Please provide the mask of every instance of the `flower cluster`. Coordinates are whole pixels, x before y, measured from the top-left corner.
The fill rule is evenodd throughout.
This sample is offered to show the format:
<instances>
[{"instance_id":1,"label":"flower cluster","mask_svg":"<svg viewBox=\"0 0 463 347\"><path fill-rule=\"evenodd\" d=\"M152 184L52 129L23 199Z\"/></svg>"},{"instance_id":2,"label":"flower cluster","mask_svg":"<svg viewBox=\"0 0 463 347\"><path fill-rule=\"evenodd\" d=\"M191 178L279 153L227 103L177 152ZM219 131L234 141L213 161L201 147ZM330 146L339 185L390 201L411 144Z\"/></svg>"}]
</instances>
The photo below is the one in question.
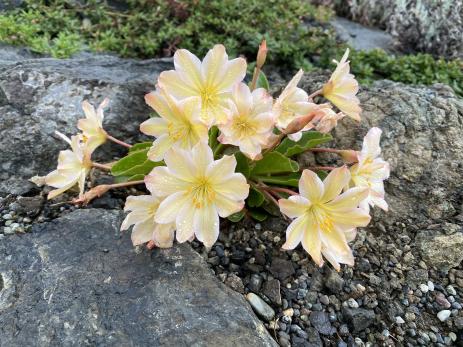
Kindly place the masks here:
<instances>
[{"instance_id":1,"label":"flower cluster","mask_svg":"<svg viewBox=\"0 0 463 347\"><path fill-rule=\"evenodd\" d=\"M125 230L133 225L132 239L134 246L146 243L151 247L172 247L175 238L180 243L196 238L209 248L217 241L220 228L219 218L253 216L258 215L252 209L261 208L261 213L269 203L277 205L282 213L293 220L288 227L283 249L293 249L300 244L320 267L326 258L338 271L341 264L352 265L354 260L348 242L354 239L357 227L365 227L370 221L369 208L375 205L387 211L383 182L389 176L389 166L380 156L379 142L381 130L372 127L365 138L361 151L313 148L331 138L328 134L345 115L359 122L361 110L357 96L358 83L350 72L347 50L324 88L309 94L298 86L304 74L300 69L276 99L270 94L267 80L261 69L266 59L267 47L265 41L260 45L252 81L245 83L247 64L244 58L229 59L224 46L216 45L207 54L202 61L189 51L180 48L174 55L174 70L161 72L155 90L144 97L146 102L157 114L141 124L140 131L155 138L153 143L134 145L129 154L111 167L90 161L92 152L108 139L130 148L131 146L109 135L102 127L103 109L108 103L107 98L96 110L86 101L82 106L87 118L79 120L78 127L83 133L67 139L73 150L60 152L58 168L45 177L45 183L56 188L48 197L54 197L77 184L80 189L80 202L86 203L108 189L144 183L150 194L127 197L125 208L129 212L120 229ZM341 167L316 167L301 169L291 157L308 150L334 152L345 162ZM105 169L126 182L96 187L84 194L84 180L92 167ZM298 192L289 189L297 186Z\"/></svg>"}]
</instances>

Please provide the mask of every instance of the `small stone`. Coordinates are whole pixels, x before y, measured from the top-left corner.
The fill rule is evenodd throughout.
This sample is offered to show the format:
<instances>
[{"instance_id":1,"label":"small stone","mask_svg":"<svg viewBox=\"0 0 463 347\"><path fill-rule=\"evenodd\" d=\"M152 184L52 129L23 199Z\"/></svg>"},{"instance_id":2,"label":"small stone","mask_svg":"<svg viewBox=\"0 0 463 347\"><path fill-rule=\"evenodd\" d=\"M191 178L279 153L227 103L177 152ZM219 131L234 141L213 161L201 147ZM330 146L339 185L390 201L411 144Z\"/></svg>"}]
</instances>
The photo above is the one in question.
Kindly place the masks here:
<instances>
[{"instance_id":1,"label":"small stone","mask_svg":"<svg viewBox=\"0 0 463 347\"><path fill-rule=\"evenodd\" d=\"M435 302L437 303L444 308L450 308L451 306L450 302L449 302L441 292L438 292L435 297Z\"/></svg>"},{"instance_id":2,"label":"small stone","mask_svg":"<svg viewBox=\"0 0 463 347\"><path fill-rule=\"evenodd\" d=\"M309 318L312 325L320 334L327 335L331 335L334 333L335 329L333 329L329 320L328 313L319 311L315 311L311 313Z\"/></svg>"},{"instance_id":3,"label":"small stone","mask_svg":"<svg viewBox=\"0 0 463 347\"><path fill-rule=\"evenodd\" d=\"M383 336L387 338L389 337L390 333L388 329L384 329L382 333Z\"/></svg>"},{"instance_id":4,"label":"small stone","mask_svg":"<svg viewBox=\"0 0 463 347\"><path fill-rule=\"evenodd\" d=\"M415 320L416 317L414 313L410 312L406 312L405 315L405 319L410 322L412 321L416 321Z\"/></svg>"},{"instance_id":5,"label":"small stone","mask_svg":"<svg viewBox=\"0 0 463 347\"><path fill-rule=\"evenodd\" d=\"M395 317L395 320L396 324L404 324L405 322L403 318L399 316Z\"/></svg>"},{"instance_id":6,"label":"small stone","mask_svg":"<svg viewBox=\"0 0 463 347\"><path fill-rule=\"evenodd\" d=\"M265 281L262 292L266 297L270 299L271 302L277 305L281 305L282 304L282 300L280 292L280 284L279 280L275 279Z\"/></svg>"},{"instance_id":7,"label":"small stone","mask_svg":"<svg viewBox=\"0 0 463 347\"><path fill-rule=\"evenodd\" d=\"M446 288L448 294L453 295L453 296L457 295L456 291L452 285L448 285Z\"/></svg>"},{"instance_id":8,"label":"small stone","mask_svg":"<svg viewBox=\"0 0 463 347\"><path fill-rule=\"evenodd\" d=\"M326 288L330 290L333 294L337 294L341 292L344 285L344 281L336 271L332 270L330 270L325 280L325 284Z\"/></svg>"},{"instance_id":9,"label":"small stone","mask_svg":"<svg viewBox=\"0 0 463 347\"><path fill-rule=\"evenodd\" d=\"M274 258L269 269L273 276L278 279L283 281L284 280L290 276L294 275L295 273L294 267L291 261L279 258Z\"/></svg>"},{"instance_id":10,"label":"small stone","mask_svg":"<svg viewBox=\"0 0 463 347\"><path fill-rule=\"evenodd\" d=\"M458 317L456 318L455 318L454 322L455 326L459 329L463 329L463 317Z\"/></svg>"},{"instance_id":11,"label":"small stone","mask_svg":"<svg viewBox=\"0 0 463 347\"><path fill-rule=\"evenodd\" d=\"M443 322L447 320L450 316L451 315L451 311L449 310L443 310L439 312L438 312L437 316L440 321Z\"/></svg>"},{"instance_id":12,"label":"small stone","mask_svg":"<svg viewBox=\"0 0 463 347\"><path fill-rule=\"evenodd\" d=\"M261 288L262 284L262 277L258 274L252 274L248 285L249 289L254 292L259 292Z\"/></svg>"},{"instance_id":13,"label":"small stone","mask_svg":"<svg viewBox=\"0 0 463 347\"><path fill-rule=\"evenodd\" d=\"M434 288L434 283L432 281L428 281L427 285L429 290L430 291L434 291L435 287Z\"/></svg>"},{"instance_id":14,"label":"small stone","mask_svg":"<svg viewBox=\"0 0 463 347\"><path fill-rule=\"evenodd\" d=\"M3 215L2 219L3 218L5 220L11 220L13 219L12 215L7 213L8 214Z\"/></svg>"},{"instance_id":15,"label":"small stone","mask_svg":"<svg viewBox=\"0 0 463 347\"><path fill-rule=\"evenodd\" d=\"M343 314L344 318L349 325L353 330L354 334L364 330L374 323L376 315L375 316L375 311L361 308L353 309L345 307L343 310Z\"/></svg>"},{"instance_id":16,"label":"small stone","mask_svg":"<svg viewBox=\"0 0 463 347\"><path fill-rule=\"evenodd\" d=\"M258 315L267 321L271 321L274 317L275 315L275 311L264 301L257 295L253 293L247 293L246 298L249 302L251 306L256 313Z\"/></svg>"},{"instance_id":17,"label":"small stone","mask_svg":"<svg viewBox=\"0 0 463 347\"><path fill-rule=\"evenodd\" d=\"M14 234L15 232L9 227L4 227L3 232L5 235Z\"/></svg>"},{"instance_id":18,"label":"small stone","mask_svg":"<svg viewBox=\"0 0 463 347\"><path fill-rule=\"evenodd\" d=\"M244 286L242 281L241 278L234 274L230 274L225 281L225 284L231 288L232 289L242 294L244 294Z\"/></svg>"},{"instance_id":19,"label":"small stone","mask_svg":"<svg viewBox=\"0 0 463 347\"><path fill-rule=\"evenodd\" d=\"M454 332L450 332L449 334L449 338L450 338L452 342L455 342L457 338L457 336Z\"/></svg>"},{"instance_id":20,"label":"small stone","mask_svg":"<svg viewBox=\"0 0 463 347\"><path fill-rule=\"evenodd\" d=\"M291 317L294 315L294 310L293 308L289 308L287 309L282 312L284 316Z\"/></svg>"},{"instance_id":21,"label":"small stone","mask_svg":"<svg viewBox=\"0 0 463 347\"><path fill-rule=\"evenodd\" d=\"M7 227L11 225L13 222L12 220L8 220L5 222L5 226L7 226Z\"/></svg>"},{"instance_id":22,"label":"small stone","mask_svg":"<svg viewBox=\"0 0 463 347\"><path fill-rule=\"evenodd\" d=\"M347 301L347 303L348 307L353 308L358 308L359 306L358 302L354 299L353 298L349 298Z\"/></svg>"},{"instance_id":23,"label":"small stone","mask_svg":"<svg viewBox=\"0 0 463 347\"><path fill-rule=\"evenodd\" d=\"M420 284L420 286L419 287L422 293L427 293L429 291L429 287L425 284Z\"/></svg>"},{"instance_id":24,"label":"small stone","mask_svg":"<svg viewBox=\"0 0 463 347\"><path fill-rule=\"evenodd\" d=\"M326 295L322 295L320 298L320 302L324 305L329 305L330 301L329 302L329 297Z\"/></svg>"}]
</instances>

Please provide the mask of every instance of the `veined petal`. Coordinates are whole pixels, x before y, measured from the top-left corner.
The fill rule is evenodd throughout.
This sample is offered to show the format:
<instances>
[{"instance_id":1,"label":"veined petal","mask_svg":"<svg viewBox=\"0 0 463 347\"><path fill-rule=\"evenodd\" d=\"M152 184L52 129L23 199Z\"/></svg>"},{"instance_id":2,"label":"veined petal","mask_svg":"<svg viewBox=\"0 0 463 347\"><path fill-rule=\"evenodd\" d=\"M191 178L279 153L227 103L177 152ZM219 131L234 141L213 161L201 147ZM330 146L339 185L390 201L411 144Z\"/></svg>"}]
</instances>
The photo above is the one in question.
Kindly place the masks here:
<instances>
[{"instance_id":1,"label":"veined petal","mask_svg":"<svg viewBox=\"0 0 463 347\"><path fill-rule=\"evenodd\" d=\"M187 202L182 209L178 211L178 214L176 218L176 230L177 228L176 236L178 243L182 243L190 239L194 234L194 229L193 222L194 216L196 209L194 205L190 202Z\"/></svg>"},{"instance_id":2,"label":"veined petal","mask_svg":"<svg viewBox=\"0 0 463 347\"><path fill-rule=\"evenodd\" d=\"M67 190L73 187L76 183L77 182L73 181L66 185L58 189L57 189L50 191L47 197L48 200L52 199L57 196L61 194Z\"/></svg>"},{"instance_id":3,"label":"veined petal","mask_svg":"<svg viewBox=\"0 0 463 347\"><path fill-rule=\"evenodd\" d=\"M208 144L204 142L200 142L194 146L192 150L192 157L195 159L193 164L196 168L195 173L205 173L209 165L214 161L212 149L208 145Z\"/></svg>"},{"instance_id":4,"label":"veined petal","mask_svg":"<svg viewBox=\"0 0 463 347\"><path fill-rule=\"evenodd\" d=\"M168 133L168 123L165 119L154 117L153 117L149 119L140 124L140 131L145 134L148 135L158 137Z\"/></svg>"},{"instance_id":5,"label":"veined petal","mask_svg":"<svg viewBox=\"0 0 463 347\"><path fill-rule=\"evenodd\" d=\"M156 245L157 247L164 248L169 248L173 246L173 245L175 230L174 224L156 224L156 225L152 234L152 239Z\"/></svg>"},{"instance_id":6,"label":"veined petal","mask_svg":"<svg viewBox=\"0 0 463 347\"><path fill-rule=\"evenodd\" d=\"M172 146L174 143L170 137L166 134L163 134L155 140L147 153L147 157L152 161L156 161L155 162L163 160L165 156L167 151L172 148Z\"/></svg>"},{"instance_id":7,"label":"veined petal","mask_svg":"<svg viewBox=\"0 0 463 347\"><path fill-rule=\"evenodd\" d=\"M170 121L175 121L176 118L163 94L162 90L156 90L145 95L145 102L162 117Z\"/></svg>"},{"instance_id":8,"label":"veined petal","mask_svg":"<svg viewBox=\"0 0 463 347\"><path fill-rule=\"evenodd\" d=\"M154 218L156 222L161 224L172 223L176 220L178 213L183 207L187 202L189 197L187 193L181 192L177 192L169 196L162 201L157 210Z\"/></svg>"},{"instance_id":9,"label":"veined petal","mask_svg":"<svg viewBox=\"0 0 463 347\"><path fill-rule=\"evenodd\" d=\"M219 235L219 216L215 208L212 204L208 204L208 205L196 210L194 217L194 226L195 234L198 240L202 242L206 247L210 248L216 242Z\"/></svg>"},{"instance_id":10,"label":"veined petal","mask_svg":"<svg viewBox=\"0 0 463 347\"><path fill-rule=\"evenodd\" d=\"M249 184L247 184L246 178L240 173L235 173L225 181L219 184L215 185L214 189L216 192L234 200L240 200L238 201L244 200L248 197L249 193Z\"/></svg>"},{"instance_id":11,"label":"veined petal","mask_svg":"<svg viewBox=\"0 0 463 347\"><path fill-rule=\"evenodd\" d=\"M342 166L344 167L333 169L323 181L324 187L324 193L322 197L322 202L327 202L332 200L340 194L343 188L347 186L351 178L351 176L348 167Z\"/></svg>"},{"instance_id":12,"label":"veined petal","mask_svg":"<svg viewBox=\"0 0 463 347\"><path fill-rule=\"evenodd\" d=\"M195 126L193 122L198 122L200 118L201 110L201 99L202 98L194 96L196 97L191 97L184 99L179 102L179 107L182 111L182 115L185 117L187 121L192 122L191 126ZM204 126L201 126L204 128L208 129Z\"/></svg>"},{"instance_id":13,"label":"veined petal","mask_svg":"<svg viewBox=\"0 0 463 347\"><path fill-rule=\"evenodd\" d=\"M148 190L154 195L161 197L167 196L181 191L186 191L190 185L189 183L181 179L176 176L166 167L159 167L154 168L149 175L145 176L145 183Z\"/></svg>"},{"instance_id":14,"label":"veined petal","mask_svg":"<svg viewBox=\"0 0 463 347\"><path fill-rule=\"evenodd\" d=\"M220 82L218 86L219 90L228 90L232 88L234 84L241 82L244 78L246 74L246 67L247 65L245 59L241 58L238 58L228 61L224 68L224 72L221 77Z\"/></svg>"},{"instance_id":15,"label":"veined petal","mask_svg":"<svg viewBox=\"0 0 463 347\"><path fill-rule=\"evenodd\" d=\"M317 265L321 266L323 265L323 261L321 253L321 246L320 231L317 226L313 223L309 223L307 226L301 241L303 247L309 254Z\"/></svg>"},{"instance_id":16,"label":"veined petal","mask_svg":"<svg viewBox=\"0 0 463 347\"><path fill-rule=\"evenodd\" d=\"M333 228L330 232L321 232L320 235L321 241L323 245L334 253L342 254L349 251L349 247L346 240L345 233L337 228Z\"/></svg>"},{"instance_id":17,"label":"veined petal","mask_svg":"<svg viewBox=\"0 0 463 347\"><path fill-rule=\"evenodd\" d=\"M46 176L45 177L45 184L56 188L61 188L68 185L72 182L75 184L76 183L79 176L79 172L76 172L76 174L72 176L65 176L61 174L58 170L55 170L51 172Z\"/></svg>"},{"instance_id":18,"label":"veined petal","mask_svg":"<svg viewBox=\"0 0 463 347\"><path fill-rule=\"evenodd\" d=\"M175 69L181 74L182 78L190 84L194 86L196 90L200 89L202 84L201 69L201 61L192 53L185 49L180 49L175 52L174 57L174 61Z\"/></svg>"},{"instance_id":19,"label":"veined petal","mask_svg":"<svg viewBox=\"0 0 463 347\"><path fill-rule=\"evenodd\" d=\"M286 250L294 249L301 241L303 237L308 224L307 218L304 216L302 216L297 218L293 221L291 223L288 227L286 231L286 241L283 245L282 248Z\"/></svg>"},{"instance_id":20,"label":"veined petal","mask_svg":"<svg viewBox=\"0 0 463 347\"><path fill-rule=\"evenodd\" d=\"M152 239L153 231L155 227L155 224L153 218L149 218L139 223L136 223L132 231L131 237L133 245L135 246L143 244L151 240Z\"/></svg>"},{"instance_id":21,"label":"veined petal","mask_svg":"<svg viewBox=\"0 0 463 347\"><path fill-rule=\"evenodd\" d=\"M381 154L380 139L382 132L382 130L376 127L372 127L367 133L363 140L363 147L362 145L361 155L368 158L373 159L377 158Z\"/></svg>"},{"instance_id":22,"label":"veined petal","mask_svg":"<svg viewBox=\"0 0 463 347\"><path fill-rule=\"evenodd\" d=\"M342 211L340 212L330 211L330 216L334 219L335 223L343 224L344 225L354 227L366 227L369 223L371 218L365 210L358 208L356 208L350 211Z\"/></svg>"},{"instance_id":23,"label":"veined petal","mask_svg":"<svg viewBox=\"0 0 463 347\"><path fill-rule=\"evenodd\" d=\"M216 206L218 213L220 217L225 218L229 216L242 210L244 206L244 200L238 201L230 198L221 194L216 194L215 201Z\"/></svg>"},{"instance_id":24,"label":"veined petal","mask_svg":"<svg viewBox=\"0 0 463 347\"><path fill-rule=\"evenodd\" d=\"M164 160L171 173L183 180L189 182L191 181L193 177L197 175L196 169L192 159L188 152L184 150L176 148L173 148L167 152L164 156Z\"/></svg>"},{"instance_id":25,"label":"veined petal","mask_svg":"<svg viewBox=\"0 0 463 347\"><path fill-rule=\"evenodd\" d=\"M84 100L81 105L85 115L87 119L90 119L97 122L100 121L97 119L96 112L94 106L90 104L87 100Z\"/></svg>"},{"instance_id":26,"label":"veined petal","mask_svg":"<svg viewBox=\"0 0 463 347\"><path fill-rule=\"evenodd\" d=\"M279 207L281 212L291 218L295 218L301 216L307 211L311 204L309 200L308 200L302 196L298 195L294 195L286 199L282 199L278 200Z\"/></svg>"},{"instance_id":27,"label":"veined petal","mask_svg":"<svg viewBox=\"0 0 463 347\"><path fill-rule=\"evenodd\" d=\"M228 58L224 45L215 45L212 49L208 51L208 52L203 60L201 68L201 72L205 85L209 87L216 87L220 84L221 76L221 70L226 66Z\"/></svg>"},{"instance_id":28,"label":"veined petal","mask_svg":"<svg viewBox=\"0 0 463 347\"><path fill-rule=\"evenodd\" d=\"M324 193L324 185L323 183L316 173L310 170L305 169L302 174L299 183L299 191L300 195L308 199L313 203L318 202L322 197Z\"/></svg>"},{"instance_id":29,"label":"veined petal","mask_svg":"<svg viewBox=\"0 0 463 347\"><path fill-rule=\"evenodd\" d=\"M192 96L198 95L198 91L192 86L187 84L180 76L178 72L173 70L168 70L170 71L165 71L160 74L158 81L159 86L167 92L175 97L180 99Z\"/></svg>"},{"instance_id":30,"label":"veined petal","mask_svg":"<svg viewBox=\"0 0 463 347\"><path fill-rule=\"evenodd\" d=\"M331 210L336 210L338 211L355 208L359 205L360 202L368 197L369 193L368 188L361 187L351 188L346 191L331 201L324 205Z\"/></svg>"},{"instance_id":31,"label":"veined petal","mask_svg":"<svg viewBox=\"0 0 463 347\"><path fill-rule=\"evenodd\" d=\"M219 183L227 181L234 173L236 166L236 160L235 156L231 155L224 155L221 159L214 161L207 166L206 172L206 176L213 182Z\"/></svg>"},{"instance_id":32,"label":"veined petal","mask_svg":"<svg viewBox=\"0 0 463 347\"><path fill-rule=\"evenodd\" d=\"M237 109L238 114L249 114L251 110L253 103L252 95L250 90L248 86L244 83L238 83L233 89L232 93L232 97Z\"/></svg>"}]
</instances>

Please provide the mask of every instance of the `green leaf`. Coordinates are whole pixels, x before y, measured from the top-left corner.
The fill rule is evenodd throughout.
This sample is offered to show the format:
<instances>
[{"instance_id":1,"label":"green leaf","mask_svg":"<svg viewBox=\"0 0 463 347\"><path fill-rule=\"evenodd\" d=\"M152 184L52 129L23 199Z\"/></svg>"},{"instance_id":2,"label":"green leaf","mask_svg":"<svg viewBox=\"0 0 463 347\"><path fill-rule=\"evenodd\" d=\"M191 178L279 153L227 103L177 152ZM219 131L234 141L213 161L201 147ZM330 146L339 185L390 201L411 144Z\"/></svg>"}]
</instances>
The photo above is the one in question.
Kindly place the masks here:
<instances>
[{"instance_id":1,"label":"green leaf","mask_svg":"<svg viewBox=\"0 0 463 347\"><path fill-rule=\"evenodd\" d=\"M293 187L298 187L298 183L301 175L301 173L297 172L299 173L292 173L287 175L267 176L258 176L252 177L255 179L262 182L269 184L277 185L281 185Z\"/></svg>"},{"instance_id":2,"label":"green leaf","mask_svg":"<svg viewBox=\"0 0 463 347\"><path fill-rule=\"evenodd\" d=\"M249 207L258 207L262 205L264 203L265 199L265 198L262 192L257 189L251 187L248 198L247 197L246 201Z\"/></svg>"},{"instance_id":3,"label":"green leaf","mask_svg":"<svg viewBox=\"0 0 463 347\"><path fill-rule=\"evenodd\" d=\"M286 137L281 143L275 150L280 153L288 157L295 156L293 155L299 154L307 150L329 141L333 139L330 134L323 134L319 132L313 131L308 131L303 133L302 138L297 142L293 141Z\"/></svg>"},{"instance_id":4,"label":"green leaf","mask_svg":"<svg viewBox=\"0 0 463 347\"><path fill-rule=\"evenodd\" d=\"M298 163L288 158L282 154L278 152L273 151L265 154L263 158L255 163L255 165L251 172L251 177L259 176L260 175L275 174L295 172L299 171L299 167Z\"/></svg>"},{"instance_id":5,"label":"green leaf","mask_svg":"<svg viewBox=\"0 0 463 347\"><path fill-rule=\"evenodd\" d=\"M213 126L209 131L209 141L208 139L209 146L213 151L219 143L217 139L219 132L219 130L217 126Z\"/></svg>"},{"instance_id":6,"label":"green leaf","mask_svg":"<svg viewBox=\"0 0 463 347\"><path fill-rule=\"evenodd\" d=\"M138 143L133 145L129 150L130 153L133 152L148 148L150 148L152 146L152 142L141 142L143 143Z\"/></svg>"},{"instance_id":7,"label":"green leaf","mask_svg":"<svg viewBox=\"0 0 463 347\"><path fill-rule=\"evenodd\" d=\"M241 221L245 215L244 209L240 211L231 215L227 217L230 221L235 222L235 223Z\"/></svg>"},{"instance_id":8,"label":"green leaf","mask_svg":"<svg viewBox=\"0 0 463 347\"><path fill-rule=\"evenodd\" d=\"M268 218L268 214L262 211L258 210L249 210L249 215L254 219L260 222L261 222L267 219Z\"/></svg>"},{"instance_id":9,"label":"green leaf","mask_svg":"<svg viewBox=\"0 0 463 347\"><path fill-rule=\"evenodd\" d=\"M328 176L328 172L327 171L319 170L315 172L317 173L317 174L322 181Z\"/></svg>"},{"instance_id":10,"label":"green leaf","mask_svg":"<svg viewBox=\"0 0 463 347\"><path fill-rule=\"evenodd\" d=\"M122 182L126 180L135 180L131 178L137 174L139 180L142 174L144 178L154 167L164 165L164 162L153 162L147 158L147 153L150 148L146 148L137 151L129 152L128 155L122 158L114 164L111 170L112 175L117 177L121 177Z\"/></svg>"},{"instance_id":11,"label":"green leaf","mask_svg":"<svg viewBox=\"0 0 463 347\"><path fill-rule=\"evenodd\" d=\"M237 165L235 171L236 172L242 173L246 178L249 178L250 174L249 159L241 152L237 152L236 151L235 156L237 163Z\"/></svg>"},{"instance_id":12,"label":"green leaf","mask_svg":"<svg viewBox=\"0 0 463 347\"><path fill-rule=\"evenodd\" d=\"M262 71L260 71L259 75L256 82L256 89L259 88L263 88L267 90L267 92L270 88L268 80L264 72Z\"/></svg>"},{"instance_id":13,"label":"green leaf","mask_svg":"<svg viewBox=\"0 0 463 347\"><path fill-rule=\"evenodd\" d=\"M115 183L119 183L131 181L136 181L143 180L145 176L144 174L135 174L137 175L129 176L116 176L114 180L115 180Z\"/></svg>"}]
</instances>

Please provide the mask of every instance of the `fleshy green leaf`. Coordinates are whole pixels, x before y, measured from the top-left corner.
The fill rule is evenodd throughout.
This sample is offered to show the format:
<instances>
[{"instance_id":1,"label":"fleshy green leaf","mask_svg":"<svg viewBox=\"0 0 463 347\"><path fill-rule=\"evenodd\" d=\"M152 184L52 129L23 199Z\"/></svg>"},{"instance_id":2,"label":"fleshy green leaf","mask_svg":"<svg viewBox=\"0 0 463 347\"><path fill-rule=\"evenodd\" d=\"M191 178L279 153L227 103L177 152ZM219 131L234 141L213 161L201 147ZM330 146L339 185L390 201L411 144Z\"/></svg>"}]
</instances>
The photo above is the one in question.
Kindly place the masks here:
<instances>
[{"instance_id":1,"label":"fleshy green leaf","mask_svg":"<svg viewBox=\"0 0 463 347\"><path fill-rule=\"evenodd\" d=\"M136 181L143 180L145 176L144 174L135 174L137 175L129 176L116 176L114 180L115 180L115 183L119 183L131 181Z\"/></svg>"},{"instance_id":2,"label":"fleshy green leaf","mask_svg":"<svg viewBox=\"0 0 463 347\"><path fill-rule=\"evenodd\" d=\"M302 174L298 172L296 173L292 173L287 175L267 176L257 176L253 177L255 180L263 182L269 184L277 185L281 185L293 187L298 187L298 183L301 175Z\"/></svg>"},{"instance_id":3,"label":"fleshy green leaf","mask_svg":"<svg viewBox=\"0 0 463 347\"><path fill-rule=\"evenodd\" d=\"M150 148L146 148L137 151L129 152L127 156L123 157L112 166L111 171L112 175L118 177L123 181L123 176L128 180L133 180L132 177L138 175L137 177L141 177L140 175L144 176L150 172L154 167L164 165L164 162L153 162L147 158L147 153Z\"/></svg>"},{"instance_id":4,"label":"fleshy green leaf","mask_svg":"<svg viewBox=\"0 0 463 347\"><path fill-rule=\"evenodd\" d=\"M235 171L241 173L247 178L251 175L250 174L249 160L244 154L240 152L236 152L235 154L236 162L237 160L237 165Z\"/></svg>"},{"instance_id":5,"label":"fleshy green leaf","mask_svg":"<svg viewBox=\"0 0 463 347\"><path fill-rule=\"evenodd\" d=\"M209 141L208 139L209 146L213 151L218 144L219 143L217 139L219 132L219 130L217 126L213 126L209 131Z\"/></svg>"},{"instance_id":6,"label":"fleshy green leaf","mask_svg":"<svg viewBox=\"0 0 463 347\"><path fill-rule=\"evenodd\" d=\"M132 152L135 152L143 149L150 148L152 146L152 142L141 142L143 143L138 143L133 145L129 150L130 154Z\"/></svg>"},{"instance_id":7,"label":"fleshy green leaf","mask_svg":"<svg viewBox=\"0 0 463 347\"><path fill-rule=\"evenodd\" d=\"M267 219L268 218L268 214L263 211L257 210L249 210L248 212L251 217L256 220L260 222L261 222Z\"/></svg>"},{"instance_id":8,"label":"fleshy green leaf","mask_svg":"<svg viewBox=\"0 0 463 347\"><path fill-rule=\"evenodd\" d=\"M262 192L261 193L258 189L252 188L251 187L248 198L247 197L246 201L249 207L258 207L262 205L264 203L265 199L265 198Z\"/></svg>"},{"instance_id":9,"label":"fleshy green leaf","mask_svg":"<svg viewBox=\"0 0 463 347\"><path fill-rule=\"evenodd\" d=\"M275 150L280 153L288 157L295 156L293 155L299 154L307 150L329 141L333 139L330 134L323 134L319 132L313 131L308 131L303 133L302 138L297 142L293 141L286 137L281 143Z\"/></svg>"},{"instance_id":10,"label":"fleshy green leaf","mask_svg":"<svg viewBox=\"0 0 463 347\"><path fill-rule=\"evenodd\" d=\"M240 211L231 215L227 217L230 221L235 222L235 223L241 221L245 215L244 209Z\"/></svg>"},{"instance_id":11,"label":"fleshy green leaf","mask_svg":"<svg viewBox=\"0 0 463 347\"><path fill-rule=\"evenodd\" d=\"M277 174L295 172L299 171L299 167L298 163L286 157L281 153L273 151L265 154L263 158L255 163L255 165L251 171L251 177L262 175Z\"/></svg>"},{"instance_id":12,"label":"fleshy green leaf","mask_svg":"<svg viewBox=\"0 0 463 347\"><path fill-rule=\"evenodd\" d=\"M321 180L323 180L328 176L328 172L327 171L319 170L315 172L317 173L317 174Z\"/></svg>"}]
</instances>

